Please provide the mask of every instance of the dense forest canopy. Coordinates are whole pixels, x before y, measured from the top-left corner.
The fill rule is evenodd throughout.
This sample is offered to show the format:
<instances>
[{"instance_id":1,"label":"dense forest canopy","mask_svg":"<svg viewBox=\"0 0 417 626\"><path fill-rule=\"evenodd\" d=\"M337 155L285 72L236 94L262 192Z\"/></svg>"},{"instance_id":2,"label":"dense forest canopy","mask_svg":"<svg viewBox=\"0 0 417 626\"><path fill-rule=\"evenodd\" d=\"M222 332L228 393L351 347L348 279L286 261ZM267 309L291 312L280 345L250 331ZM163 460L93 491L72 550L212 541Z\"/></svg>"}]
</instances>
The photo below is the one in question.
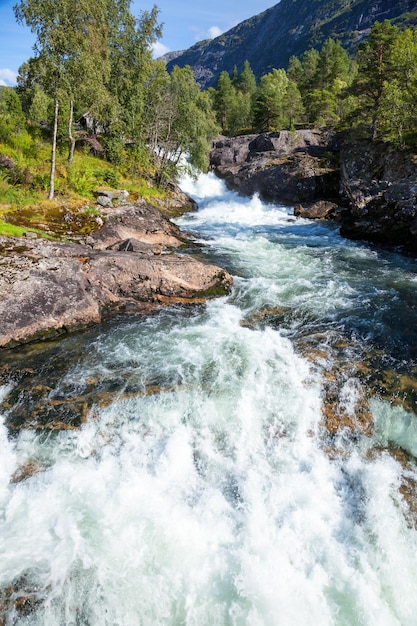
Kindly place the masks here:
<instances>
[{"instance_id":1,"label":"dense forest canopy","mask_svg":"<svg viewBox=\"0 0 417 626\"><path fill-rule=\"evenodd\" d=\"M188 154L192 164L203 170L207 168L210 140L220 132L233 135L248 132L262 132L316 125L352 130L373 140L382 139L401 146L417 144L417 29L400 30L389 21L374 24L367 39L361 43L353 59L338 41L328 37L320 49L310 48L299 57L291 56L287 69L275 68L257 80L247 60L239 73L236 67L232 73L222 72L215 87L202 92L190 67L176 67L168 74L164 62L152 59L151 45L161 34L157 7L133 17L130 0L43 0L20 0L14 8L17 21L28 24L36 37L33 56L20 67L17 88L0 89L0 183L24 187L47 183L30 174L28 162L14 168L10 167L10 159L35 157L39 137L50 136L52 146L48 185L49 197L54 198L56 159L66 153L67 180L76 183L73 167L74 152L77 144L98 151L109 162L133 175L141 170L151 173L156 184L162 185L176 175L184 154Z\"/></svg>"},{"instance_id":2,"label":"dense forest canopy","mask_svg":"<svg viewBox=\"0 0 417 626\"><path fill-rule=\"evenodd\" d=\"M235 67L232 77L226 72L222 72L215 88L209 88L217 118L223 133L235 134L244 131L262 132L293 128L304 125L329 126L341 129L351 129L370 138L390 141L400 146L409 145L415 146L417 139L417 29L400 30L388 20L381 23L374 24L368 37L359 47L355 58L350 58L339 42L330 38L326 40L320 50L310 48L300 57L291 56L287 69L275 69L262 76L258 85L247 61L240 75Z\"/></svg>"}]
</instances>

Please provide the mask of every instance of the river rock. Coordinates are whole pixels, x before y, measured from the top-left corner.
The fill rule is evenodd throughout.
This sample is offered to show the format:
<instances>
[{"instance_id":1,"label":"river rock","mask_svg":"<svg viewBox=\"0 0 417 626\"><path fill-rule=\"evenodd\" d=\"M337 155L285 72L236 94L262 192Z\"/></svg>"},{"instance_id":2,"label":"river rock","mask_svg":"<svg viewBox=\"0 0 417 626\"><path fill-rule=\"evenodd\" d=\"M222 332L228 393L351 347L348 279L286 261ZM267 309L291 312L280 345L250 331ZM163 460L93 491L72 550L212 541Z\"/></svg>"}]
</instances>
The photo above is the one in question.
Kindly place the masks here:
<instances>
[{"instance_id":1,"label":"river rock","mask_svg":"<svg viewBox=\"0 0 417 626\"><path fill-rule=\"evenodd\" d=\"M0 331L0 347L11 346L39 338L47 338L99 322L113 311L148 311L161 304L194 302L206 297L227 293L232 283L230 275L217 266L205 264L189 256L169 253L168 248L184 246L184 237L175 225L165 220L159 210L142 203L113 210L105 225L90 236L94 245L66 242L54 242L43 239L31 240L15 237L0 237L0 248L4 254L0 257L0 316L2 320Z\"/></svg>"},{"instance_id":2,"label":"river rock","mask_svg":"<svg viewBox=\"0 0 417 626\"><path fill-rule=\"evenodd\" d=\"M294 207L294 215L297 217L302 217L308 219L327 219L335 220L340 213L339 205L333 202L324 200L320 200L305 208L299 204Z\"/></svg>"},{"instance_id":3,"label":"river rock","mask_svg":"<svg viewBox=\"0 0 417 626\"><path fill-rule=\"evenodd\" d=\"M210 154L210 167L220 177L224 179L229 188L236 190L243 195L251 195L258 193L262 199L273 202L298 203L327 199L337 199L339 192L338 136L334 132L323 129L309 130L304 130L275 132L229 138L221 138L214 142Z\"/></svg>"},{"instance_id":4,"label":"river rock","mask_svg":"<svg viewBox=\"0 0 417 626\"><path fill-rule=\"evenodd\" d=\"M343 222L341 235L354 239L365 239L379 243L401 245L413 252L417 252L417 161L416 156L405 150L397 150L381 142L375 143L360 141L346 141L341 151L341 195L344 196L350 208L349 218Z\"/></svg>"},{"instance_id":5,"label":"river rock","mask_svg":"<svg viewBox=\"0 0 417 626\"><path fill-rule=\"evenodd\" d=\"M111 198L106 195L98 195L96 199L97 204L105 208L111 208L113 207L113 203Z\"/></svg>"},{"instance_id":6,"label":"river rock","mask_svg":"<svg viewBox=\"0 0 417 626\"><path fill-rule=\"evenodd\" d=\"M89 241L95 241L92 245L96 249L104 250L129 239L135 239L147 244L161 246L168 248L177 248L183 246L186 241L178 227L164 217L159 209L144 202L139 202L134 205L125 205L107 212L106 222L101 228L91 233Z\"/></svg>"}]
</instances>

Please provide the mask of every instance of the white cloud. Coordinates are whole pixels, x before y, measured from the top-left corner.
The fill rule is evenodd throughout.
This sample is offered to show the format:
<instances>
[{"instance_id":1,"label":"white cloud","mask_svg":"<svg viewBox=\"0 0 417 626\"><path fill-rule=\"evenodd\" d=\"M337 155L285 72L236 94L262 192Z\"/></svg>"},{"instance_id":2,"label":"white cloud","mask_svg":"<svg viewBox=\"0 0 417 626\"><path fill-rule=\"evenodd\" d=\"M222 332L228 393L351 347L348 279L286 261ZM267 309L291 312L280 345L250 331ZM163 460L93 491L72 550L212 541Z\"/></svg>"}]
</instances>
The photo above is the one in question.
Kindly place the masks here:
<instances>
[{"instance_id":1,"label":"white cloud","mask_svg":"<svg viewBox=\"0 0 417 626\"><path fill-rule=\"evenodd\" d=\"M152 44L152 49L154 58L159 58L171 50L166 46L160 42L156 42Z\"/></svg>"},{"instance_id":2,"label":"white cloud","mask_svg":"<svg viewBox=\"0 0 417 626\"><path fill-rule=\"evenodd\" d=\"M9 69L0 69L0 84L1 86L14 85L16 84L16 80L17 76L16 72L13 71Z\"/></svg>"},{"instance_id":3,"label":"white cloud","mask_svg":"<svg viewBox=\"0 0 417 626\"><path fill-rule=\"evenodd\" d=\"M208 29L208 33L210 38L213 39L219 36L223 33L223 30L221 29L217 26L213 26Z\"/></svg>"}]
</instances>

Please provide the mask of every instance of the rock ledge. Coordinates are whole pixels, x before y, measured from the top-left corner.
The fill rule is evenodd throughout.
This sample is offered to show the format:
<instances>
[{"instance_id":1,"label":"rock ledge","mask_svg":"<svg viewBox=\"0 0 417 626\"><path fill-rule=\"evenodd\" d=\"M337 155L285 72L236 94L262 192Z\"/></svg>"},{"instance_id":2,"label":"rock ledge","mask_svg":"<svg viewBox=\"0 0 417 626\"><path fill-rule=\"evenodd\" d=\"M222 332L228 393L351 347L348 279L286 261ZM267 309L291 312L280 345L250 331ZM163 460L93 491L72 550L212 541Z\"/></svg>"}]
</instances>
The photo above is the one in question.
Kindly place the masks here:
<instances>
[{"instance_id":1,"label":"rock ledge","mask_svg":"<svg viewBox=\"0 0 417 626\"><path fill-rule=\"evenodd\" d=\"M43 239L32 239L12 237L0 237L0 317L2 321L0 329L0 347L11 347L34 340L48 338L97 323L113 312L148 312L160 304L196 302L211 296L225 294L231 289L232 277L217 266L204 264L187 255L172 254L171 250L185 245L186 239L175 225L165 219L159 210L144 203L133 205L126 205L110 211L104 225L85 239L85 243L54 242Z\"/></svg>"}]
</instances>

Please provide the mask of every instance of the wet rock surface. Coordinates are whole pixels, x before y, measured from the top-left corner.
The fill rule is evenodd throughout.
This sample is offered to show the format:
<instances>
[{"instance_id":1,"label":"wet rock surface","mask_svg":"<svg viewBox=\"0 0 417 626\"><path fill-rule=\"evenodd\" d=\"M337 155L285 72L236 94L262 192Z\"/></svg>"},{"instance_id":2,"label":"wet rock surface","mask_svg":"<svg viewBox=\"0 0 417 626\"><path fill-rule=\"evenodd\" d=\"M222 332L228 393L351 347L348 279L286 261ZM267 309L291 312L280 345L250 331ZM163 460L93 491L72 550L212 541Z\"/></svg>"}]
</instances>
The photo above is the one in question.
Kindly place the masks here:
<instances>
[{"instance_id":1,"label":"wet rock surface","mask_svg":"<svg viewBox=\"0 0 417 626\"><path fill-rule=\"evenodd\" d=\"M215 141L210 154L210 162L212 170L223 179L230 188L236 190L243 195L259 194L262 199L273 202L294 203L313 202L317 200L338 198L339 185L338 136L331 131L315 130L299 130L295 131L284 131L222 139Z\"/></svg>"},{"instance_id":2,"label":"wet rock surface","mask_svg":"<svg viewBox=\"0 0 417 626\"><path fill-rule=\"evenodd\" d=\"M157 373L152 377L144 378L139 364L133 362L130 367L121 366L116 363L102 367L94 367L94 373L79 373L76 363L83 363L91 357L96 362L94 343L113 326L110 320L102 325L93 327L79 334L75 333L61 339L22 345L13 350L3 350L0 365L0 384L10 387L0 404L0 412L4 418L4 422L10 434L16 434L22 429L40 431L53 435L53 431L74 430L79 428L89 420L98 417L101 410L113 402L140 396L150 396L164 392L170 392L178 388L178 382L165 379L162 374ZM30 459L14 472L12 482L20 482L48 468L38 459ZM193 315L202 305L192 309L185 305L175 305L175 314L182 316ZM118 325L131 325L131 318L127 315L118 317ZM156 309L150 315L157 315L162 312Z\"/></svg>"},{"instance_id":3,"label":"wet rock surface","mask_svg":"<svg viewBox=\"0 0 417 626\"><path fill-rule=\"evenodd\" d=\"M82 243L55 242L37 238L0 237L0 297L0 316L2 320L0 331L0 347L9 347L39 338L48 338L97 323L114 311L132 311L147 312L157 305L175 302L194 302L200 298L227 293L231 285L231 277L219 267L202 263L187 255L172 254L171 250L190 245L177 227L166 219L158 209L144 203L134 205L124 205L110 211L102 226L85 237Z\"/></svg>"},{"instance_id":4,"label":"wet rock surface","mask_svg":"<svg viewBox=\"0 0 417 626\"><path fill-rule=\"evenodd\" d=\"M258 194L266 201L293 204L295 216L315 220L338 220L341 224L341 236L353 239L362 239L389 246L402 246L406 252L417 253L417 156L409 151L397 149L385 143L350 139L345 135L335 133L327 129L285 131L220 139L214 142L210 155L211 168L229 187L244 195Z\"/></svg>"},{"instance_id":5,"label":"wet rock surface","mask_svg":"<svg viewBox=\"0 0 417 626\"><path fill-rule=\"evenodd\" d=\"M35 581L35 576L29 572L12 581L10 585L4 588L0 589L0 626L8 626L11 624L16 624L31 615L46 600L49 590L43 587L39 582Z\"/></svg>"},{"instance_id":6,"label":"wet rock surface","mask_svg":"<svg viewBox=\"0 0 417 626\"><path fill-rule=\"evenodd\" d=\"M342 224L341 234L352 239L365 239L385 244L400 245L413 252L417 253L417 156L405 150L395 150L382 143L375 143L359 141L346 142L341 151L341 193L349 204L350 210L349 218Z\"/></svg>"}]
</instances>

